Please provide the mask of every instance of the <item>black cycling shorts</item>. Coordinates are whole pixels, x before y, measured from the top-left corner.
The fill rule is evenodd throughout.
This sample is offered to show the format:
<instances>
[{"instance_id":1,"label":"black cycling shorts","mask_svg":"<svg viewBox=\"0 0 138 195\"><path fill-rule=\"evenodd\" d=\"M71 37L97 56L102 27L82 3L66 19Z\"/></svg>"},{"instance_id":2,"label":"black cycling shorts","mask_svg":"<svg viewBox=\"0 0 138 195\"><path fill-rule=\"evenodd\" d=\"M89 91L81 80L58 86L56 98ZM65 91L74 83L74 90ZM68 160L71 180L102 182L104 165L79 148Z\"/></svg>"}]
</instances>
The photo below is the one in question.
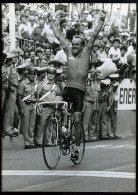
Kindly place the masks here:
<instances>
[{"instance_id":1,"label":"black cycling shorts","mask_svg":"<svg viewBox=\"0 0 138 195\"><path fill-rule=\"evenodd\" d=\"M63 97L64 102L65 101L68 101L68 98L72 101L73 105L73 111L76 112L81 112L83 108L83 104L85 92L80 90L76 88L73 88L65 87L63 91L62 91L58 94L56 95L59 96Z\"/></svg>"}]
</instances>

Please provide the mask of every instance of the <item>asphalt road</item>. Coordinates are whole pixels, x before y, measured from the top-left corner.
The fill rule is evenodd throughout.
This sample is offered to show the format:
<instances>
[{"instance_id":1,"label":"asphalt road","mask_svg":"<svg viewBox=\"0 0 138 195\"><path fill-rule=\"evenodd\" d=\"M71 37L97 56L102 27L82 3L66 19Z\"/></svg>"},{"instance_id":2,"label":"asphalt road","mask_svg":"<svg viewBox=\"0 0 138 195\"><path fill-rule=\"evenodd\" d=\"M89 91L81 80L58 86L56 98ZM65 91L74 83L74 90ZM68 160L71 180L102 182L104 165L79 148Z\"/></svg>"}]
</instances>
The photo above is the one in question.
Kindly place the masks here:
<instances>
[{"instance_id":1,"label":"asphalt road","mask_svg":"<svg viewBox=\"0 0 138 195\"><path fill-rule=\"evenodd\" d=\"M91 143L86 143L86 149L84 158L81 164L76 166L69 160L69 156L62 156L56 170L52 171L48 170L44 162L41 148L27 150L13 151L2 151L2 191L7 191L32 192L30 191L39 192L136 192L136 174L135 176L136 168L136 136L118 140L109 140L99 141Z\"/></svg>"}]
</instances>

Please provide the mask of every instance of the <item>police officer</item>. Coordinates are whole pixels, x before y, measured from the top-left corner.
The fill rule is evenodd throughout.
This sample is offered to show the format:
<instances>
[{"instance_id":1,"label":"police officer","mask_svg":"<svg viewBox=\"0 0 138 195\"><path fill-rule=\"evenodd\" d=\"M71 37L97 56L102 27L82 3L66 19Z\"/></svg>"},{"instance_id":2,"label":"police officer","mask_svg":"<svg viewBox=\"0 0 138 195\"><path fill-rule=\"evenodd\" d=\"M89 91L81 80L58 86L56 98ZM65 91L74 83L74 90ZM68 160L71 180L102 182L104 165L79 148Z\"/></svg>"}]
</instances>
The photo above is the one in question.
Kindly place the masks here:
<instances>
[{"instance_id":1,"label":"police officer","mask_svg":"<svg viewBox=\"0 0 138 195\"><path fill-rule=\"evenodd\" d=\"M39 102L44 101L53 101L55 99L57 92L57 85L55 83L56 73L56 69L52 67L50 67L47 72L47 79L44 80L41 86L39 86ZM47 118L52 113L53 109L52 107L43 104L41 108L41 114L39 118L39 120L37 124L36 131L36 136L35 138L36 144L39 148L40 147L42 146L42 142L43 134ZM47 142L49 142L49 138L50 134L51 133L47 132Z\"/></svg>"},{"instance_id":2,"label":"police officer","mask_svg":"<svg viewBox=\"0 0 138 195\"><path fill-rule=\"evenodd\" d=\"M34 147L34 131L36 115L36 104L38 100L38 88L37 84L35 80L36 75L36 71L34 67L33 69L32 67L28 69L28 79L24 80L20 85L18 89L18 94L19 108L21 119L21 128L23 135L24 139L25 149L35 148Z\"/></svg>"},{"instance_id":3,"label":"police officer","mask_svg":"<svg viewBox=\"0 0 138 195\"><path fill-rule=\"evenodd\" d=\"M118 89L119 82L117 81L119 77L119 74L111 74L113 75L109 75L109 77L113 86L113 89L110 94L109 99L109 106L110 108L108 113L110 117L111 121L111 130L113 134L115 139L121 139L121 137L116 134L117 132L116 133L117 129L117 115L118 99L118 93L117 89Z\"/></svg>"},{"instance_id":4,"label":"police officer","mask_svg":"<svg viewBox=\"0 0 138 195\"><path fill-rule=\"evenodd\" d=\"M8 74L8 80L9 84L6 96L6 106L4 120L4 130L6 135L15 136L13 133L17 131L15 130L14 129L14 125L13 127L14 121L14 111L16 107L16 98L17 94L18 80L18 74L16 70L16 66L18 65L18 56L15 54L9 54L9 56L7 56L7 59L9 59L9 63L7 68Z\"/></svg>"},{"instance_id":5,"label":"police officer","mask_svg":"<svg viewBox=\"0 0 138 195\"><path fill-rule=\"evenodd\" d=\"M98 138L98 131L97 127L98 121L99 103L98 98L98 94L100 90L100 80L96 79L96 74L95 74L92 69L90 72L90 76L88 78L87 83L87 87L85 93L85 104L83 116L83 120L82 120L84 128L85 134L85 140L88 141L96 141Z\"/></svg>"},{"instance_id":6,"label":"police officer","mask_svg":"<svg viewBox=\"0 0 138 195\"><path fill-rule=\"evenodd\" d=\"M28 72L27 67L28 69L28 64L24 62L25 63L20 64L22 65L17 66L18 78L18 84L19 86L19 82L20 84L23 80L27 78Z\"/></svg>"},{"instance_id":7,"label":"police officer","mask_svg":"<svg viewBox=\"0 0 138 195\"><path fill-rule=\"evenodd\" d=\"M109 125L109 117L108 112L110 108L109 103L109 93L107 93L109 90L111 81L109 80L111 79L104 79L106 80L101 80L101 92L99 94L99 114L98 118L99 137L101 139L109 139L109 140L114 138L113 133L112 135L111 129Z\"/></svg>"}]
</instances>

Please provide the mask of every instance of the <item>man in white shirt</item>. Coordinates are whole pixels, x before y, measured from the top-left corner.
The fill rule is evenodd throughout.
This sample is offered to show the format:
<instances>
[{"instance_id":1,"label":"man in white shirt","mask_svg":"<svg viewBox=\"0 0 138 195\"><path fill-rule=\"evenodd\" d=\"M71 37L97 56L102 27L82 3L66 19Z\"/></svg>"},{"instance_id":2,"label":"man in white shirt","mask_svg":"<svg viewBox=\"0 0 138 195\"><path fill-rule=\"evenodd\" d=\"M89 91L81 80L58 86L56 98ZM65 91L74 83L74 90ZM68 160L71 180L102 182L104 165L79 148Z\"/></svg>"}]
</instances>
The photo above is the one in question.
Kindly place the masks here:
<instances>
[{"instance_id":1,"label":"man in white shirt","mask_svg":"<svg viewBox=\"0 0 138 195\"><path fill-rule=\"evenodd\" d=\"M29 32L29 23L27 21L25 16L21 16L20 21L21 19L21 24L19 26L18 30L19 38L22 39L29 39L30 38L29 34L28 30Z\"/></svg>"},{"instance_id":2,"label":"man in white shirt","mask_svg":"<svg viewBox=\"0 0 138 195\"><path fill-rule=\"evenodd\" d=\"M67 62L67 56L63 49L61 49L61 50L57 52L54 58L54 60L58 60L64 63L65 65Z\"/></svg>"}]
</instances>

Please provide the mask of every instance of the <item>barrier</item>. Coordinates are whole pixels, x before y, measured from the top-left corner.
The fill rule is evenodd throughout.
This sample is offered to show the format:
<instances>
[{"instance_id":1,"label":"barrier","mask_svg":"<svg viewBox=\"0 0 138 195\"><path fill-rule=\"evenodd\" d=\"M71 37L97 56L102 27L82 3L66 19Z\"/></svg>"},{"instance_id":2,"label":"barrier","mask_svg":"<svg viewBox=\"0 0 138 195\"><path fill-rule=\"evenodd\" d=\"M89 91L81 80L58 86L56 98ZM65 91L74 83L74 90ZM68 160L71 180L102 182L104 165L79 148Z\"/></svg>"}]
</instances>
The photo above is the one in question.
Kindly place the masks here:
<instances>
[{"instance_id":1,"label":"barrier","mask_svg":"<svg viewBox=\"0 0 138 195\"><path fill-rule=\"evenodd\" d=\"M40 46L44 48L45 50L45 46L41 43L36 43L35 41L26 39L22 39L16 38L18 42L19 47L20 47L24 52L26 48L31 48L31 51L32 49L35 53L36 52L36 48Z\"/></svg>"}]
</instances>

